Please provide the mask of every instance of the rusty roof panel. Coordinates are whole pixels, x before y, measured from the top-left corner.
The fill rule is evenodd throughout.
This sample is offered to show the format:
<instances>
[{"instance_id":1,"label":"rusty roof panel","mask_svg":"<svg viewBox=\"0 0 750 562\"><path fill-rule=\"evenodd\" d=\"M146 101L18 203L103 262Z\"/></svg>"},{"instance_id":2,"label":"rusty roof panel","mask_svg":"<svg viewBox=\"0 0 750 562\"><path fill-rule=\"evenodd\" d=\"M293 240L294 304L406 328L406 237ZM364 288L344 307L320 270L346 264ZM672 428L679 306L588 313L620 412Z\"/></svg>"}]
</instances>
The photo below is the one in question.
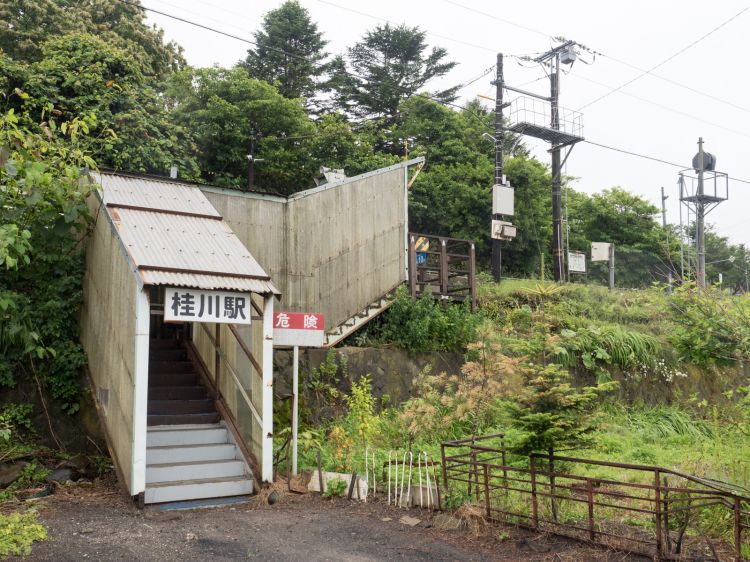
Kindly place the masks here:
<instances>
[{"instance_id":1,"label":"rusty roof panel","mask_svg":"<svg viewBox=\"0 0 750 562\"><path fill-rule=\"evenodd\" d=\"M156 211L125 208L107 208L108 213L116 227L145 284L175 284L205 289L250 290L278 293L266 273L224 221L211 218L171 214Z\"/></svg>"},{"instance_id":2,"label":"rusty roof panel","mask_svg":"<svg viewBox=\"0 0 750 562\"><path fill-rule=\"evenodd\" d=\"M209 217L221 220L221 216L197 187L172 181L106 173L91 173L93 180L102 186L102 198L106 206L144 209L189 215Z\"/></svg>"},{"instance_id":3,"label":"rusty roof panel","mask_svg":"<svg viewBox=\"0 0 750 562\"><path fill-rule=\"evenodd\" d=\"M277 295L281 294L271 281L225 276L153 270L141 270L139 273L145 285L158 285L196 288L206 290L221 290L251 292L261 294L271 293Z\"/></svg>"}]
</instances>

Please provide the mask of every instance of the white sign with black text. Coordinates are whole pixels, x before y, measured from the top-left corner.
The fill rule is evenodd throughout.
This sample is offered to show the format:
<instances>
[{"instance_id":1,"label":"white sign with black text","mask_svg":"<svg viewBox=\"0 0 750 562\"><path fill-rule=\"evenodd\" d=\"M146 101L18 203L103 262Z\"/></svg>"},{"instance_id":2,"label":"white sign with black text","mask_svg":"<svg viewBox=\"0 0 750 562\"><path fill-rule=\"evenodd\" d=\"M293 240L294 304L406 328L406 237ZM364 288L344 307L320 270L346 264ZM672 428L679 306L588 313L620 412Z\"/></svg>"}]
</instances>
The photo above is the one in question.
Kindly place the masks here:
<instances>
[{"instance_id":1,"label":"white sign with black text","mask_svg":"<svg viewBox=\"0 0 750 562\"><path fill-rule=\"evenodd\" d=\"M568 268L569 272L576 273L586 273L586 254L577 252L568 252Z\"/></svg>"},{"instance_id":2,"label":"white sign with black text","mask_svg":"<svg viewBox=\"0 0 750 562\"><path fill-rule=\"evenodd\" d=\"M165 292L164 321L169 322L195 322L240 324L249 325L251 321L251 295L247 293L220 291L208 291L189 288L177 288L167 287Z\"/></svg>"}]
</instances>

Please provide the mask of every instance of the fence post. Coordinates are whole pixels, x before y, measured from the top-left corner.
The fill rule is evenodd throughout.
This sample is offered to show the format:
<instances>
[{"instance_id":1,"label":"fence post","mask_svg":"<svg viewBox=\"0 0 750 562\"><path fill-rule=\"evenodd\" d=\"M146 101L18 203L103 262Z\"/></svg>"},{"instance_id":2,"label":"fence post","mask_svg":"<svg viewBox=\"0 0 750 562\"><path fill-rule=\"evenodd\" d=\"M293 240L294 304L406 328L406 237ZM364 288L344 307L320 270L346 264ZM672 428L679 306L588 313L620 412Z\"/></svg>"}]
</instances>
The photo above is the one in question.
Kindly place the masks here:
<instances>
[{"instance_id":1,"label":"fence post","mask_svg":"<svg viewBox=\"0 0 750 562\"><path fill-rule=\"evenodd\" d=\"M587 477L586 481L587 491L588 512L589 534L589 538L591 542L595 542L595 529L594 512L593 489L593 483L591 479Z\"/></svg>"},{"instance_id":2,"label":"fence post","mask_svg":"<svg viewBox=\"0 0 750 562\"><path fill-rule=\"evenodd\" d=\"M408 256L409 264L408 268L409 274L409 282L411 295L412 299L415 299L417 295L417 269L415 243L415 236L410 234L409 239Z\"/></svg>"},{"instance_id":3,"label":"fence post","mask_svg":"<svg viewBox=\"0 0 750 562\"><path fill-rule=\"evenodd\" d=\"M444 488L447 494L448 486L448 473L447 475L448 468L446 462L445 448L445 444L441 444L441 454L442 468Z\"/></svg>"},{"instance_id":4,"label":"fence post","mask_svg":"<svg viewBox=\"0 0 750 562\"><path fill-rule=\"evenodd\" d=\"M533 455L530 458L531 482L532 504L532 524L533 528L538 529L539 525L538 518L538 504L536 484L536 459Z\"/></svg>"},{"instance_id":5,"label":"fence post","mask_svg":"<svg viewBox=\"0 0 750 562\"><path fill-rule=\"evenodd\" d=\"M484 490L485 496L485 503L486 515L487 519L491 519L491 507L489 486L488 465L483 463Z\"/></svg>"},{"instance_id":6,"label":"fence post","mask_svg":"<svg viewBox=\"0 0 750 562\"><path fill-rule=\"evenodd\" d=\"M507 466L507 461L504 440L501 440L501 456L503 468L503 485L505 490L505 494L507 497L508 493Z\"/></svg>"},{"instance_id":7,"label":"fence post","mask_svg":"<svg viewBox=\"0 0 750 562\"><path fill-rule=\"evenodd\" d=\"M663 549L662 548L662 525L661 502L661 478L659 469L656 469L654 482L655 486L655 512L656 534L656 561L662 560Z\"/></svg>"},{"instance_id":8,"label":"fence post","mask_svg":"<svg viewBox=\"0 0 750 562\"><path fill-rule=\"evenodd\" d=\"M470 242L469 257L469 284L470 288L471 310L476 312L477 304L476 272L476 267L475 246L473 242Z\"/></svg>"},{"instance_id":9,"label":"fence post","mask_svg":"<svg viewBox=\"0 0 750 562\"><path fill-rule=\"evenodd\" d=\"M742 558L741 531L741 505L739 496L735 496L734 501L734 529L735 551L735 562L741 562Z\"/></svg>"},{"instance_id":10,"label":"fence post","mask_svg":"<svg viewBox=\"0 0 750 562\"><path fill-rule=\"evenodd\" d=\"M441 296L448 296L448 268L447 241L445 238L440 238L440 278L441 284L440 286Z\"/></svg>"}]
</instances>

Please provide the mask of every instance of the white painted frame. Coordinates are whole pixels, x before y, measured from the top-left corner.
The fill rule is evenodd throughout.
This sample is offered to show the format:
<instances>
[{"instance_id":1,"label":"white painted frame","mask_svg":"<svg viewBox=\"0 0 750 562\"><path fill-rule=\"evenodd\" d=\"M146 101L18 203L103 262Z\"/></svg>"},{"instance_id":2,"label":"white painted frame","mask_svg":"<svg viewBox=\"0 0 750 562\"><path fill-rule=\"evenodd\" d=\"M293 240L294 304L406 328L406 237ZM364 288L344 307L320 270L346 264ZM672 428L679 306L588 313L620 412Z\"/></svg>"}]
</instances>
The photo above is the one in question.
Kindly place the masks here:
<instances>
[{"instance_id":1,"label":"white painted frame","mask_svg":"<svg viewBox=\"0 0 750 562\"><path fill-rule=\"evenodd\" d=\"M131 462L132 468L131 495L135 496L146 490L147 423L148 392L149 341L150 333L150 305L147 289L139 285L136 290L136 324L134 348L135 356L134 364L133 423L132 453Z\"/></svg>"},{"instance_id":2,"label":"white painted frame","mask_svg":"<svg viewBox=\"0 0 750 562\"><path fill-rule=\"evenodd\" d=\"M262 358L262 409L261 414L262 418L261 431L261 478L263 482L273 482L273 476L273 313L275 296L271 294L264 294Z\"/></svg>"}]
</instances>

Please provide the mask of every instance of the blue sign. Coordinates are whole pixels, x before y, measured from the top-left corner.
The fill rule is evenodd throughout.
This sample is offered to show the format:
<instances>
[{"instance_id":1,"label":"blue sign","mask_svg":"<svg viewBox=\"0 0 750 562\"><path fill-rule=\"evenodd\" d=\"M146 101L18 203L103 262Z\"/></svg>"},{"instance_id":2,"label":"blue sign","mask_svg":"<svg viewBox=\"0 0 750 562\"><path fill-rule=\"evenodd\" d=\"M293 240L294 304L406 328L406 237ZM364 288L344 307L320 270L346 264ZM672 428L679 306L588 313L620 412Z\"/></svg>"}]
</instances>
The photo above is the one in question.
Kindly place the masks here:
<instances>
[{"instance_id":1,"label":"blue sign","mask_svg":"<svg viewBox=\"0 0 750 562\"><path fill-rule=\"evenodd\" d=\"M416 263L419 267L420 266L426 265L427 261L427 253L425 252L418 252L416 255Z\"/></svg>"}]
</instances>

